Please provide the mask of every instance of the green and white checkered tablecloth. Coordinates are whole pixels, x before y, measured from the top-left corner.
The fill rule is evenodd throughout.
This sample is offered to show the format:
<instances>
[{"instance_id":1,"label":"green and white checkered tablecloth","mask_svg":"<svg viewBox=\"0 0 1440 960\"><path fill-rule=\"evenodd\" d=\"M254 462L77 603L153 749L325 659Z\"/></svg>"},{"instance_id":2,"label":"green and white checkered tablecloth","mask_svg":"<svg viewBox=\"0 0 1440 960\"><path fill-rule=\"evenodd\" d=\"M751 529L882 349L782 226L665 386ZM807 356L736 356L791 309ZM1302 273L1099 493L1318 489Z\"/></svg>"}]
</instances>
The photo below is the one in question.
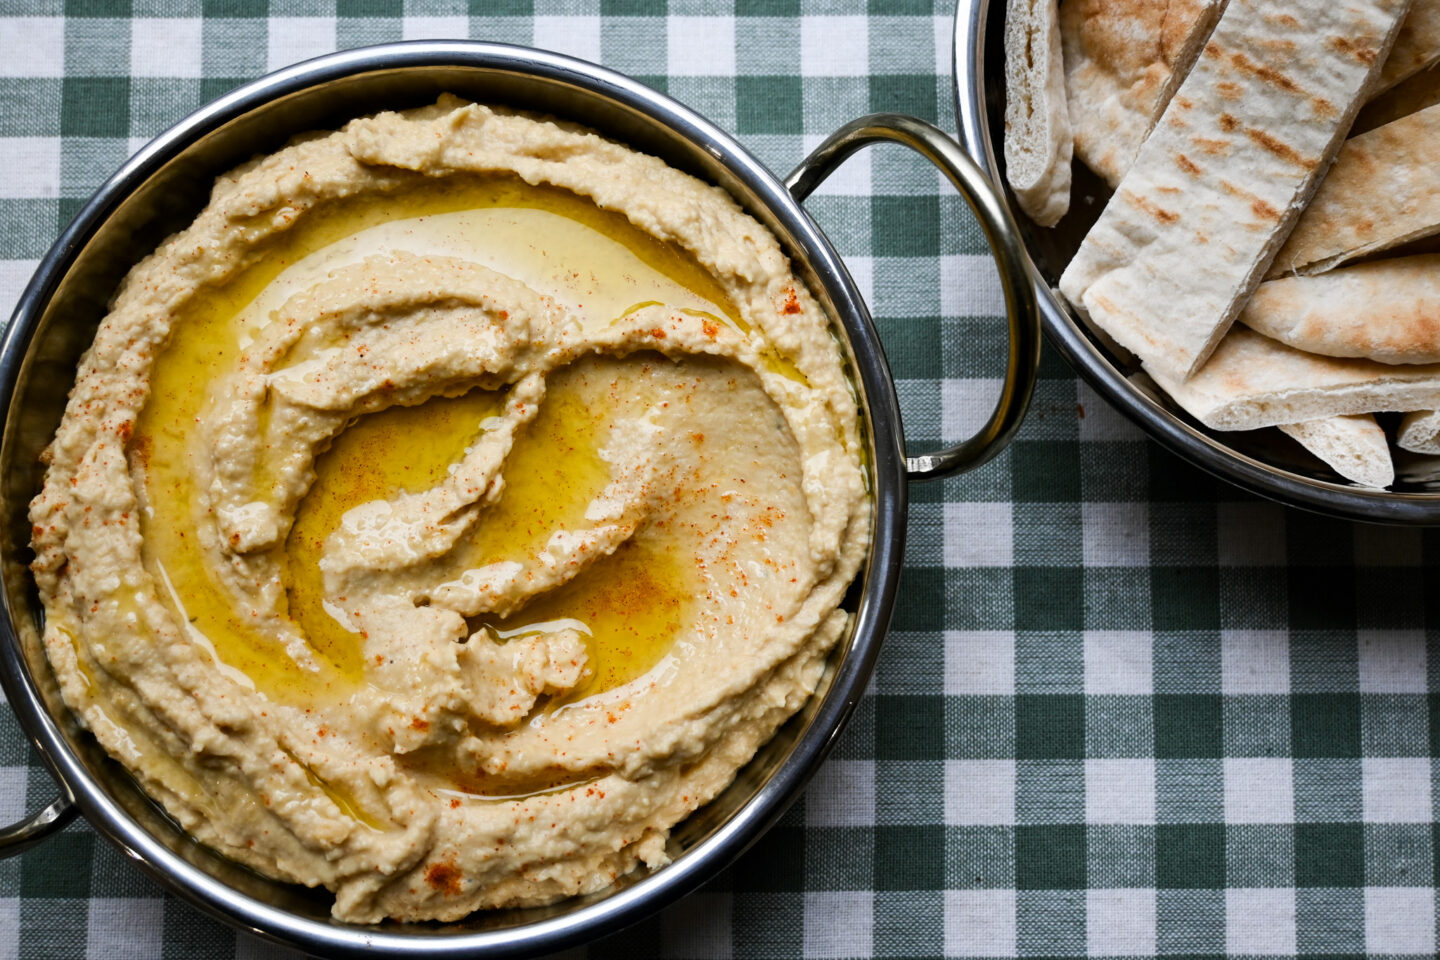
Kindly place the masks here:
<instances>
[{"instance_id":1,"label":"green and white checkered tablecloth","mask_svg":"<svg viewBox=\"0 0 1440 960\"><path fill-rule=\"evenodd\" d=\"M1049 352L1029 420L1006 455L964 479L914 489L901 601L870 694L808 793L756 850L694 897L588 953L609 957L1432 955L1437 945L1435 751L1440 742L1440 657L1429 656L1440 621L1440 593L1423 586L1440 566L1440 534L1343 524L1286 510L1223 486L1158 449L1086 388ZM953 130L948 0L469 0L0 0L0 315L7 315L38 259L94 187L149 137L237 83L317 53L399 38L464 36L526 43L578 55L637 76L713 118L782 174L839 123L875 109L913 113ZM1003 350L998 286L975 223L929 166L888 147L856 157L808 204L847 259L883 329L915 447L961 438L988 413ZM40 849L0 864L0 957L270 957L284 952L218 925L160 889L80 822ZM54 791L9 714L0 717L0 822L47 801Z\"/></svg>"}]
</instances>

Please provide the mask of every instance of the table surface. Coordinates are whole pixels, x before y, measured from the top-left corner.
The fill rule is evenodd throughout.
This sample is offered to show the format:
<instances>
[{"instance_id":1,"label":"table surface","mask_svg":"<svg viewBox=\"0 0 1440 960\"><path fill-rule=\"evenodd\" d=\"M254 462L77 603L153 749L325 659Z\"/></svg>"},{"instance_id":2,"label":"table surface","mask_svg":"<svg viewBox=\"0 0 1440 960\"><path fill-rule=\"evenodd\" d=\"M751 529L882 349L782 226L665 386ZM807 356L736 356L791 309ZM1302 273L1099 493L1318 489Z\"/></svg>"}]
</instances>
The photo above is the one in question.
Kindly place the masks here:
<instances>
[{"instance_id":1,"label":"table surface","mask_svg":"<svg viewBox=\"0 0 1440 960\"><path fill-rule=\"evenodd\" d=\"M597 956L1429 955L1436 949L1435 753L1440 663L1429 662L1440 603L1422 586L1440 563L1440 534L1333 522L1262 502L1216 481L1159 449L1092 394L1048 348L1032 410L1012 448L962 479L914 488L900 603L870 692L815 782L755 852L680 905L587 951ZM558 49L637 76L707 115L782 174L843 121L874 110L909 112L954 131L948 0L674 0L433 0L6 0L0 16L0 316L6 316L42 254L92 190L146 139L245 79L333 49L404 38L469 36ZM998 388L1003 339L998 282L969 211L926 165L893 147L860 154L806 204L844 255L884 334L914 448L956 440L982 421ZM38 850L0 864L0 957L269 957L287 953L229 930L168 895L80 822ZM0 822L50 800L54 789L7 712L0 720Z\"/></svg>"}]
</instances>

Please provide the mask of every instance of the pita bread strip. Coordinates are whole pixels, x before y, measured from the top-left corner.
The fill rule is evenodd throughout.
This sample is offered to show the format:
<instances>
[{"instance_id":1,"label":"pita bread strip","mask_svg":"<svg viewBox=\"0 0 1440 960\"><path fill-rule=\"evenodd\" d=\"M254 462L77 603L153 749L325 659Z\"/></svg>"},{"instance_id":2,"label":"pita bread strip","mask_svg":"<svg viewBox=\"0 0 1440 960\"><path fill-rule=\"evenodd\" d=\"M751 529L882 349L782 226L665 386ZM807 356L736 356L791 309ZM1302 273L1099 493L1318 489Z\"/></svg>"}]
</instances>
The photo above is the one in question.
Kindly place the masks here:
<instances>
[{"instance_id":1,"label":"pita bread strip","mask_svg":"<svg viewBox=\"0 0 1440 960\"><path fill-rule=\"evenodd\" d=\"M1403 23L1394 44L1369 94L1373 98L1410 77L1440 61L1440 0L1415 0Z\"/></svg>"},{"instance_id":2,"label":"pita bread strip","mask_svg":"<svg viewBox=\"0 0 1440 960\"><path fill-rule=\"evenodd\" d=\"M1207 364L1195 376L1183 381L1147 367L1150 377L1184 409L1207 426L1219 430L1246 430L1351 414L1440 408L1440 364L1412 365L1389 365L1363 359L1321 357L1288 347L1238 325L1224 339Z\"/></svg>"},{"instance_id":3,"label":"pita bread strip","mask_svg":"<svg viewBox=\"0 0 1440 960\"><path fill-rule=\"evenodd\" d=\"M1385 434L1372 415L1339 416L1293 424L1280 425L1279 429L1291 437L1345 478L1359 485L1374 488L1386 488L1394 482L1394 466Z\"/></svg>"},{"instance_id":4,"label":"pita bread strip","mask_svg":"<svg viewBox=\"0 0 1440 960\"><path fill-rule=\"evenodd\" d=\"M1146 136L1195 60L1225 6L1225 0L1065 0L1059 11L1067 99L1076 155L1114 189L1130 165Z\"/></svg>"},{"instance_id":5,"label":"pita bread strip","mask_svg":"<svg viewBox=\"0 0 1440 960\"><path fill-rule=\"evenodd\" d=\"M1006 177L1022 209L1039 225L1051 226L1061 219L1069 207L1073 142L1067 107L1056 0L1008 0L1005 27L1006 61L1006 101L1004 146Z\"/></svg>"},{"instance_id":6,"label":"pita bread strip","mask_svg":"<svg viewBox=\"0 0 1440 960\"><path fill-rule=\"evenodd\" d=\"M1440 103L1349 139L1341 149L1332 168L1272 264L1269 276L1320 273L1351 260L1440 232L1440 190L1435 190L1434 161L1440 154Z\"/></svg>"},{"instance_id":7,"label":"pita bread strip","mask_svg":"<svg viewBox=\"0 0 1440 960\"><path fill-rule=\"evenodd\" d=\"M1294 5L1280 0L1231 0L1203 51L1060 280L1063 294L1151 367L1173 380L1191 376L1208 357L1258 283L1335 152L1367 86L1394 37L1409 0L1363 0L1307 7L1304 24L1293 15Z\"/></svg>"},{"instance_id":8,"label":"pita bread strip","mask_svg":"<svg viewBox=\"0 0 1440 960\"><path fill-rule=\"evenodd\" d=\"M1428 455L1440 455L1440 410L1423 410L1405 413L1397 433L1396 444L1403 449L1413 452Z\"/></svg>"},{"instance_id":9,"label":"pita bread strip","mask_svg":"<svg viewBox=\"0 0 1440 960\"><path fill-rule=\"evenodd\" d=\"M1428 254L1354 264L1321 275L1273 279L1261 284L1240 313L1240 321L1257 332L1295 348L1334 357L1364 357L1386 363L1440 363L1440 254Z\"/></svg>"}]
</instances>

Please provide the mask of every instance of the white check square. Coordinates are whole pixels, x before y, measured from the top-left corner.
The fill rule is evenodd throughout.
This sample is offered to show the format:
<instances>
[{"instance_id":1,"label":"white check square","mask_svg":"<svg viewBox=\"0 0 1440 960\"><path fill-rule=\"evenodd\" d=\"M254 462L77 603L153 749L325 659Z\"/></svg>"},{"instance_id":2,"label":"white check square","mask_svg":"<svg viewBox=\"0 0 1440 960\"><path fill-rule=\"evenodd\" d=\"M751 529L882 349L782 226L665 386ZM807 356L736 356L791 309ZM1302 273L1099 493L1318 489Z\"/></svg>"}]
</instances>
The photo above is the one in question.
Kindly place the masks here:
<instances>
[{"instance_id":1,"label":"white check square","mask_svg":"<svg viewBox=\"0 0 1440 960\"><path fill-rule=\"evenodd\" d=\"M672 16L667 19L667 69L670 76L733 76L736 72L735 41L735 24L733 18L708 16Z\"/></svg>"},{"instance_id":2,"label":"white check square","mask_svg":"<svg viewBox=\"0 0 1440 960\"><path fill-rule=\"evenodd\" d=\"M1083 558L1086 566L1119 566L1128 567L1147 566L1150 558L1149 527L1149 506L1145 503L1103 502L1086 502L1081 505Z\"/></svg>"},{"instance_id":3,"label":"white check square","mask_svg":"<svg viewBox=\"0 0 1440 960\"><path fill-rule=\"evenodd\" d=\"M800 71L803 76L866 76L870 74L869 53L868 18L864 16L807 16L801 18Z\"/></svg>"},{"instance_id":4,"label":"white check square","mask_svg":"<svg viewBox=\"0 0 1440 960\"><path fill-rule=\"evenodd\" d=\"M1016 896L1014 890L947 890L944 895L944 951L947 957L1011 957L1016 953Z\"/></svg>"},{"instance_id":5,"label":"white check square","mask_svg":"<svg viewBox=\"0 0 1440 960\"><path fill-rule=\"evenodd\" d=\"M334 17L272 17L268 21L267 69L273 71L289 65L333 52L336 47L336 21Z\"/></svg>"},{"instance_id":6,"label":"white check square","mask_svg":"<svg viewBox=\"0 0 1440 960\"><path fill-rule=\"evenodd\" d=\"M1092 889L1087 892L1086 913L1087 939L1087 952L1089 956L1152 956L1156 949L1156 894L1154 889Z\"/></svg>"},{"instance_id":7,"label":"white check square","mask_svg":"<svg viewBox=\"0 0 1440 960\"><path fill-rule=\"evenodd\" d=\"M1015 824L1016 763L1010 759L978 759L974 760L946 760L945 765L945 786L944 809L945 824L953 826L1006 826Z\"/></svg>"},{"instance_id":8,"label":"white check square","mask_svg":"<svg viewBox=\"0 0 1440 960\"><path fill-rule=\"evenodd\" d=\"M1291 888L1233 888L1225 890L1226 912L1226 951L1233 955L1293 955L1296 951L1296 913L1295 890Z\"/></svg>"},{"instance_id":9,"label":"white check square","mask_svg":"<svg viewBox=\"0 0 1440 960\"><path fill-rule=\"evenodd\" d=\"M88 901L87 929L94 931L103 931L110 943L104 956L118 960L146 960L164 955L163 944L165 901L159 898L126 898L95 898Z\"/></svg>"},{"instance_id":10,"label":"white check square","mask_svg":"<svg viewBox=\"0 0 1440 960\"><path fill-rule=\"evenodd\" d=\"M1228 758L1224 760L1224 810L1226 822L1238 824L1261 824L1292 823L1294 819L1294 788L1293 763L1290 758Z\"/></svg>"},{"instance_id":11,"label":"white check square","mask_svg":"<svg viewBox=\"0 0 1440 960\"><path fill-rule=\"evenodd\" d=\"M1362 758L1362 776L1363 818L1366 823L1430 823L1433 818L1432 795L1432 760L1427 757L1417 758Z\"/></svg>"},{"instance_id":12,"label":"white check square","mask_svg":"<svg viewBox=\"0 0 1440 960\"><path fill-rule=\"evenodd\" d=\"M464 39L468 37L469 21L465 16L417 16L404 18L402 24L402 39L407 40L434 39Z\"/></svg>"},{"instance_id":13,"label":"white check square","mask_svg":"<svg viewBox=\"0 0 1440 960\"><path fill-rule=\"evenodd\" d=\"M1288 630L1221 630L1221 674L1222 692L1228 695L1251 694L1288 694L1290 690L1290 643Z\"/></svg>"},{"instance_id":14,"label":"white check square","mask_svg":"<svg viewBox=\"0 0 1440 960\"><path fill-rule=\"evenodd\" d=\"M1368 955L1389 954L1433 955L1436 949L1434 889L1428 886L1395 888L1369 887L1365 888L1365 946Z\"/></svg>"},{"instance_id":15,"label":"white check square","mask_svg":"<svg viewBox=\"0 0 1440 960\"><path fill-rule=\"evenodd\" d=\"M533 43L537 47L597 63L601 58L602 40L601 19L597 17L537 16L533 22Z\"/></svg>"},{"instance_id":16,"label":"white check square","mask_svg":"<svg viewBox=\"0 0 1440 960\"><path fill-rule=\"evenodd\" d=\"M1092 695L1150 695L1153 691L1153 635L1150 631L1086 630L1083 635L1085 693Z\"/></svg>"},{"instance_id":17,"label":"white check square","mask_svg":"<svg viewBox=\"0 0 1440 960\"><path fill-rule=\"evenodd\" d=\"M803 956L807 958L826 958L870 955L873 942L873 913L874 895L868 891L820 891L804 893Z\"/></svg>"},{"instance_id":18,"label":"white check square","mask_svg":"<svg viewBox=\"0 0 1440 960\"><path fill-rule=\"evenodd\" d=\"M57 137L0 137L0 155L5 158L6 175L0 178L0 198L25 198L52 199L58 197L61 180L61 139Z\"/></svg>"},{"instance_id":19,"label":"white check square","mask_svg":"<svg viewBox=\"0 0 1440 960\"><path fill-rule=\"evenodd\" d=\"M1423 694L1428 692L1427 667L1427 644L1424 630L1362 630L1357 631L1360 689L1362 693L1391 694Z\"/></svg>"},{"instance_id":20,"label":"white check square","mask_svg":"<svg viewBox=\"0 0 1440 960\"><path fill-rule=\"evenodd\" d=\"M1086 759L1085 764L1085 802L1087 823L1102 824L1150 825L1156 823L1155 786L1155 761L1150 758L1132 759Z\"/></svg>"},{"instance_id":21,"label":"white check square","mask_svg":"<svg viewBox=\"0 0 1440 960\"><path fill-rule=\"evenodd\" d=\"M1008 567L1013 563L1014 534L1012 504L1008 502L946 502L944 506L944 561L947 568Z\"/></svg>"},{"instance_id":22,"label":"white check square","mask_svg":"<svg viewBox=\"0 0 1440 960\"><path fill-rule=\"evenodd\" d=\"M0 77L61 77L65 75L65 20L61 17L5 17L0 23L4 27L0 39Z\"/></svg>"},{"instance_id":23,"label":"white check square","mask_svg":"<svg viewBox=\"0 0 1440 960\"><path fill-rule=\"evenodd\" d=\"M875 764L873 760L853 760L831 759L821 766L807 787L805 795L805 825L812 827L838 827L873 826L875 822Z\"/></svg>"},{"instance_id":24,"label":"white check square","mask_svg":"<svg viewBox=\"0 0 1440 960\"><path fill-rule=\"evenodd\" d=\"M1015 677L1015 634L1010 631L946 631L944 635L945 649L944 692L950 696L979 695L1013 696Z\"/></svg>"},{"instance_id":25,"label":"white check square","mask_svg":"<svg viewBox=\"0 0 1440 960\"><path fill-rule=\"evenodd\" d=\"M198 18L157 18L137 17L131 21L131 72L134 76L196 78L203 76L202 20Z\"/></svg>"}]
</instances>

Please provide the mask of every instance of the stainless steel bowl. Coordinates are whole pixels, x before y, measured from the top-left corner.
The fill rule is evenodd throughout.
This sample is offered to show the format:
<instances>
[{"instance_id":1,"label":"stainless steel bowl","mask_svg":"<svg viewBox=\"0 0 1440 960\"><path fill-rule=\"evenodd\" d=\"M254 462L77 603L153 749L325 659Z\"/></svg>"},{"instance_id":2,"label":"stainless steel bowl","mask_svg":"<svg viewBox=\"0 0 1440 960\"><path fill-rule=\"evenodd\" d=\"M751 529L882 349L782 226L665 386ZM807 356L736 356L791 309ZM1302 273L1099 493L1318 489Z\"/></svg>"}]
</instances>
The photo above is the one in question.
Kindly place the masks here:
<instances>
[{"instance_id":1,"label":"stainless steel bowl","mask_svg":"<svg viewBox=\"0 0 1440 960\"><path fill-rule=\"evenodd\" d=\"M865 688L890 616L902 557L908 480L942 476L982 463L1006 444L1027 406L1038 358L1039 322L1013 223L985 179L954 142L926 123L897 116L864 117L835 133L782 184L726 134L689 109L623 76L565 56L503 45L458 41L396 44L336 54L276 72L203 108L141 150L101 187L42 261L0 343L0 400L4 414L0 477L5 521L1 572L6 616L0 626L0 679L13 708L60 785L60 800L0 834L0 852L12 853L45 839L78 808L96 829L174 891L223 921L291 946L324 955L503 956L548 952L615 931L687 893L729 863L784 811L824 756ZM865 413L873 487L874 544L849 601L854 626L833 657L822 689L716 800L673 831L671 865L631 876L609 891L543 908L479 913L461 923L353 926L330 920L328 895L271 881L224 859L189 839L76 724L62 703L40 645L42 614L29 573L27 506L42 476L38 456L57 427L80 353L88 344L118 281L135 261L202 209L215 175L304 131L337 127L353 116L428 103L445 92L577 120L723 187L776 234L831 318L846 349ZM938 164L967 196L994 245L1009 306L1010 342L1005 388L990 422L971 440L938 454L905 458L897 399L880 343L858 291L838 255L799 203L849 152L879 139L907 144Z\"/></svg>"},{"instance_id":2,"label":"stainless steel bowl","mask_svg":"<svg viewBox=\"0 0 1440 960\"><path fill-rule=\"evenodd\" d=\"M1167 449L1217 476L1254 493L1298 507L1346 519L1415 524L1440 524L1440 459L1395 450L1397 482L1388 492L1353 486L1277 429L1219 433L1203 426L1162 393L1147 393L1126 377L1136 370L1118 359L1089 333L1070 307L1053 288L1110 195L1109 187L1076 159L1070 212L1053 228L1039 228L1023 216L1017 218L1036 281L1043 326L1051 342L1094 389ZM995 147L1002 142L1005 96L1003 32L1005 5L987 0L958 0L954 41L954 74L960 139L971 156L996 182L1004 182ZM1014 210L1013 194L1005 193Z\"/></svg>"}]
</instances>

